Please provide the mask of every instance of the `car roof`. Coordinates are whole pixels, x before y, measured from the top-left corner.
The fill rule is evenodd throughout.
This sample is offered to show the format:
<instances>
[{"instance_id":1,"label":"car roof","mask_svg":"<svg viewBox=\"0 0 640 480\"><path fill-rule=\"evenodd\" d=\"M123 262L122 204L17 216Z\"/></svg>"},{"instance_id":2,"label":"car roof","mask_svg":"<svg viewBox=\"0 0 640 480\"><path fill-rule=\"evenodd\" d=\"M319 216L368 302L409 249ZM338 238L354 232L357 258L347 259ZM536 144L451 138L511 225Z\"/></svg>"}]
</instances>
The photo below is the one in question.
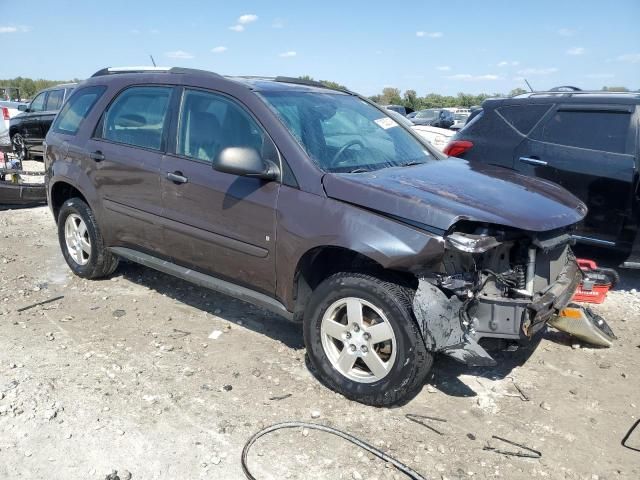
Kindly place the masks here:
<instances>
[{"instance_id":1,"label":"car roof","mask_svg":"<svg viewBox=\"0 0 640 480\"><path fill-rule=\"evenodd\" d=\"M43 89L39 92L38 93L46 91L59 89L64 88L74 88L79 84L75 83L63 83L65 84L60 84L50 87Z\"/></svg>"}]
</instances>

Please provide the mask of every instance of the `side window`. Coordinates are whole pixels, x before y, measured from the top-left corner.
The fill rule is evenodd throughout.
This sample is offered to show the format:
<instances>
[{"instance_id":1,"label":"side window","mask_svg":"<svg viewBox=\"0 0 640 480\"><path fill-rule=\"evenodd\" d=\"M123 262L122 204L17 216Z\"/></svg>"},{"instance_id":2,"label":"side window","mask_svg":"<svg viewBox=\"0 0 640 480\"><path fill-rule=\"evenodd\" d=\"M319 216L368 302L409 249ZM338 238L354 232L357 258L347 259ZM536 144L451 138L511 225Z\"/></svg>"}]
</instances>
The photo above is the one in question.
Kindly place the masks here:
<instances>
[{"instance_id":1,"label":"side window","mask_svg":"<svg viewBox=\"0 0 640 480\"><path fill-rule=\"evenodd\" d=\"M72 135L76 134L82 121L89 113L94 105L107 88L103 86L93 86L79 89L71 96L58 115L55 120L52 127L53 130L60 133Z\"/></svg>"},{"instance_id":2,"label":"side window","mask_svg":"<svg viewBox=\"0 0 640 480\"><path fill-rule=\"evenodd\" d=\"M62 105L64 97L64 88L59 90L54 90L50 91L47 98L45 110L48 111L52 111L59 110Z\"/></svg>"},{"instance_id":3,"label":"side window","mask_svg":"<svg viewBox=\"0 0 640 480\"><path fill-rule=\"evenodd\" d=\"M546 113L552 105L546 104L530 104L528 105L514 105L501 107L496 110L503 119L520 133L527 136L531 130Z\"/></svg>"},{"instance_id":4,"label":"side window","mask_svg":"<svg viewBox=\"0 0 640 480\"><path fill-rule=\"evenodd\" d=\"M585 111L559 110L552 116L542 128L536 132L537 139L547 142L556 144L617 153L622 153L626 152L626 147L631 117L630 113L610 111Z\"/></svg>"},{"instance_id":5,"label":"side window","mask_svg":"<svg viewBox=\"0 0 640 480\"><path fill-rule=\"evenodd\" d=\"M44 110L44 106L46 94L48 92L43 92L38 95L35 98L31 103L29 108L31 113L32 112L39 112Z\"/></svg>"},{"instance_id":6,"label":"side window","mask_svg":"<svg viewBox=\"0 0 640 480\"><path fill-rule=\"evenodd\" d=\"M103 121L102 138L112 141L129 145L158 150L162 149L162 141L166 118L172 87L145 87L130 87L118 95L116 99L109 107L105 113Z\"/></svg>"},{"instance_id":7,"label":"side window","mask_svg":"<svg viewBox=\"0 0 640 480\"><path fill-rule=\"evenodd\" d=\"M223 96L206 92L186 89L184 93L179 120L177 153L192 158L212 163L222 149L229 147L248 147L256 149L266 159L277 161L277 155L274 145L254 119L239 105Z\"/></svg>"}]
</instances>

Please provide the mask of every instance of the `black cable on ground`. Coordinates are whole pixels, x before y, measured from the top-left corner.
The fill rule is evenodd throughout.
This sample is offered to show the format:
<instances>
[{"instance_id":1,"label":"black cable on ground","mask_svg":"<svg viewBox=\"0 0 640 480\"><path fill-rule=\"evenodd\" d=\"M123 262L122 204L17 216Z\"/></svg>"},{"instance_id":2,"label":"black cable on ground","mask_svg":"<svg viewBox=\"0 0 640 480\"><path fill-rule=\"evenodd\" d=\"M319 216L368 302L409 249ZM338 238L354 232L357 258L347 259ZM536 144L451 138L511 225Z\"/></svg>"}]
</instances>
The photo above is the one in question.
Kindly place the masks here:
<instances>
[{"instance_id":1,"label":"black cable on ground","mask_svg":"<svg viewBox=\"0 0 640 480\"><path fill-rule=\"evenodd\" d=\"M247 465L247 458L251 447L260 437L280 429L297 428L301 427L333 434L346 440L371 453L384 461L392 464L409 478L413 480L425 480L427 479L404 464L386 454L380 450L372 446L349 434L333 428L317 424L294 421L280 423L267 427L254 434L246 443L243 449L241 459L241 464L243 472L248 480L258 480L250 472Z\"/></svg>"}]
</instances>

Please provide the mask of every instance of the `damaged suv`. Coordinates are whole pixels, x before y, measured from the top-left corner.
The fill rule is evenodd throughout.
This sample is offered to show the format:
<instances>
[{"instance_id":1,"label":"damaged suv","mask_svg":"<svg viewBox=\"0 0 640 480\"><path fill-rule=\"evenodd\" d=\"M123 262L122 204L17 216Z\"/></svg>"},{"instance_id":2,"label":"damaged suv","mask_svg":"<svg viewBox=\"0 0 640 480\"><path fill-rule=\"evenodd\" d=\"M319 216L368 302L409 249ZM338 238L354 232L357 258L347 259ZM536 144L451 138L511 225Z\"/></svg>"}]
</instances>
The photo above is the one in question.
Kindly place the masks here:
<instances>
[{"instance_id":1,"label":"damaged suv","mask_svg":"<svg viewBox=\"0 0 640 480\"><path fill-rule=\"evenodd\" d=\"M438 352L470 365L488 365L496 363L481 345L486 337L526 342L568 303L582 277L570 249L571 230L587 211L577 198L554 184L490 166L445 157L379 107L356 94L297 79L226 77L194 69L104 69L76 88L47 135L45 155L48 200L57 224L63 254L72 272L84 278L98 278L113 274L121 257L272 310L303 325L309 360L323 382L348 398L380 407L408 400L420 390Z\"/></svg>"}]
</instances>

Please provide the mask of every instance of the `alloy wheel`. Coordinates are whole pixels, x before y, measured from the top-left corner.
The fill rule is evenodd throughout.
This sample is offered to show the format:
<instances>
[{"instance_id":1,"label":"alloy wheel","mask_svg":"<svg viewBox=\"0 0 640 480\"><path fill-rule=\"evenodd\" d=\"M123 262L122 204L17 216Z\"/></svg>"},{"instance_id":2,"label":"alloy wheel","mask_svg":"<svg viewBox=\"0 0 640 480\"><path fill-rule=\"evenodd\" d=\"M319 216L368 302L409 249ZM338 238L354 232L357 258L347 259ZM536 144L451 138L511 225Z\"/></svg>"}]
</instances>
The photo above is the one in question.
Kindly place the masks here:
<instances>
[{"instance_id":1,"label":"alloy wheel","mask_svg":"<svg viewBox=\"0 0 640 480\"><path fill-rule=\"evenodd\" d=\"M15 134L12 138L12 144L14 152L20 162L24 161L26 158L26 149L23 137L19 134Z\"/></svg>"},{"instance_id":2,"label":"alloy wheel","mask_svg":"<svg viewBox=\"0 0 640 480\"><path fill-rule=\"evenodd\" d=\"M391 324L384 313L380 309L364 299L353 297L346 297L335 302L326 310L321 323L321 339L324 352L334 368L344 376L351 380L362 383L371 383L381 380L390 372L395 363L397 347L395 335Z\"/></svg>"},{"instance_id":3,"label":"alloy wheel","mask_svg":"<svg viewBox=\"0 0 640 480\"><path fill-rule=\"evenodd\" d=\"M82 266L88 264L91 251L91 242L87 228L85 223L79 215L72 213L66 218L64 230L67 250L70 256L77 264Z\"/></svg>"}]
</instances>

